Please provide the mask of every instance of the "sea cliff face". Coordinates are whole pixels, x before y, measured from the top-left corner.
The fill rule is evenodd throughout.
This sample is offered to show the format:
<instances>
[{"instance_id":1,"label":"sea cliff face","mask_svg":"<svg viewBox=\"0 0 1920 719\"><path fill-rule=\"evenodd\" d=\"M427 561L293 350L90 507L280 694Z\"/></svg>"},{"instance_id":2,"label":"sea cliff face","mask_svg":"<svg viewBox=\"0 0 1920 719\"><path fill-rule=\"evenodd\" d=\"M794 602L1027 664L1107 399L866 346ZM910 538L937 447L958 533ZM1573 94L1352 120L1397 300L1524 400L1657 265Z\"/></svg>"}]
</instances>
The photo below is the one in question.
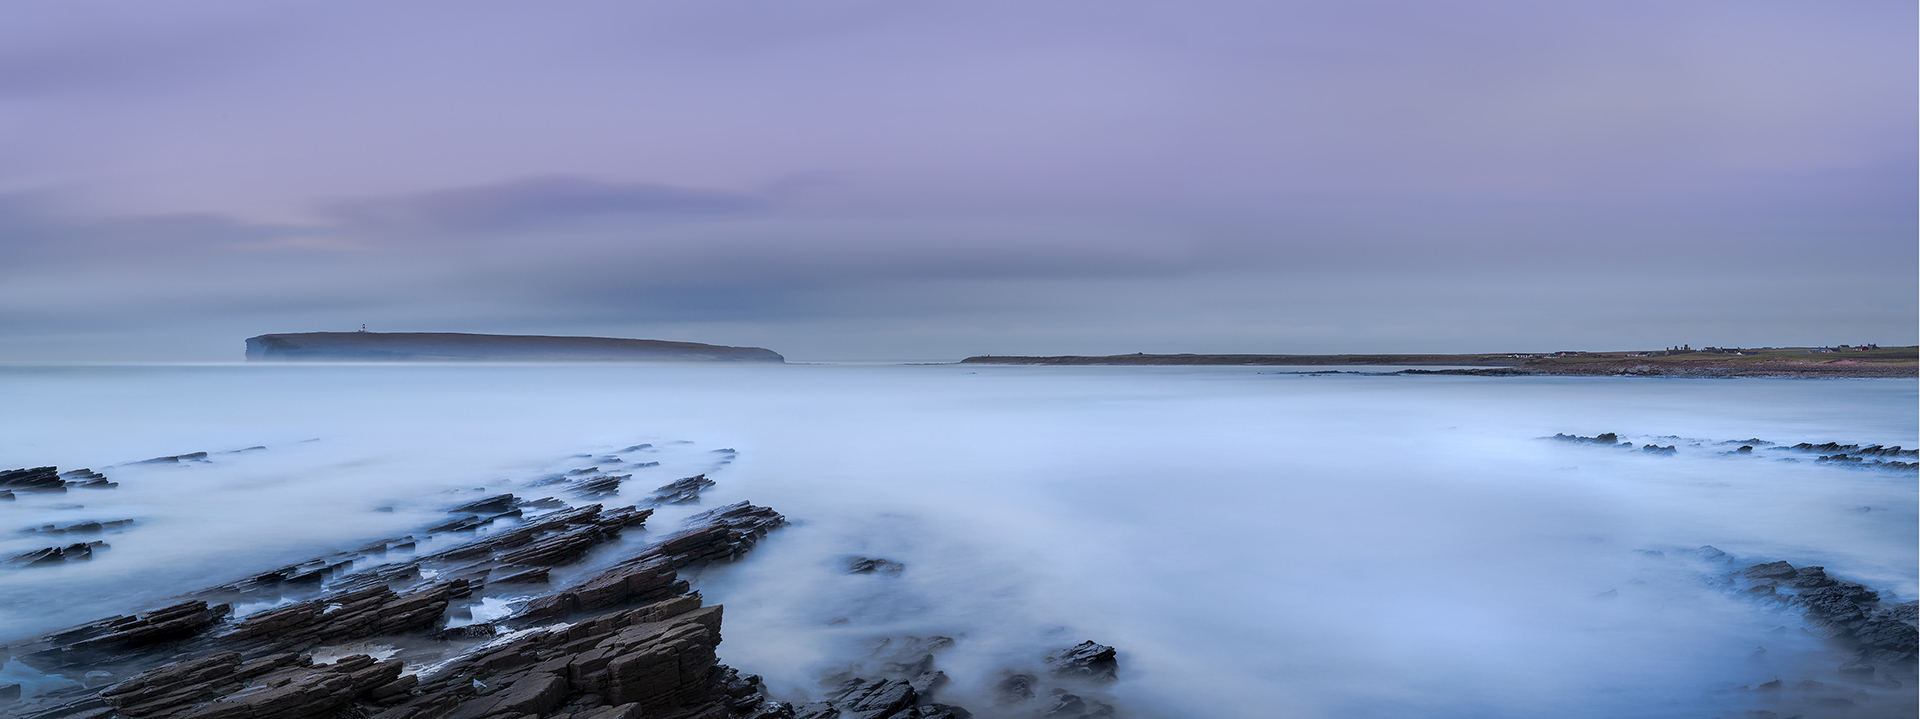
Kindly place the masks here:
<instances>
[{"instance_id":1,"label":"sea cliff face","mask_svg":"<svg viewBox=\"0 0 1920 719\"><path fill-rule=\"evenodd\" d=\"M247 361L439 361L706 362L711 361L784 363L784 357L765 348L721 346L686 342L613 338L431 333L314 332L259 335L246 340Z\"/></svg>"}]
</instances>

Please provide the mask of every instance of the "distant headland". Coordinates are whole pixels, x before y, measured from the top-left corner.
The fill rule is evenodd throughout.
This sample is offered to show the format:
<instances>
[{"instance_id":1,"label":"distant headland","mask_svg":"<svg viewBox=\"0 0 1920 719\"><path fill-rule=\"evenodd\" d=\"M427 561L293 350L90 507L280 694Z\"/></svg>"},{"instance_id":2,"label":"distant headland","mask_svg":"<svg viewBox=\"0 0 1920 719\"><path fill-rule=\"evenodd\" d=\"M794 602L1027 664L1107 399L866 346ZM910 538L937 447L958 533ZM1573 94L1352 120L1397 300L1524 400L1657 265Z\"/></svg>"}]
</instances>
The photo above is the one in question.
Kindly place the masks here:
<instances>
[{"instance_id":1,"label":"distant headland","mask_svg":"<svg viewBox=\"0 0 1920 719\"><path fill-rule=\"evenodd\" d=\"M687 342L619 338L448 333L381 333L361 331L266 334L246 339L247 361L333 361L386 362L398 361L595 362L747 362L784 363L783 356L765 348L721 346Z\"/></svg>"},{"instance_id":2,"label":"distant headland","mask_svg":"<svg viewBox=\"0 0 1920 719\"><path fill-rule=\"evenodd\" d=\"M974 356L962 361L968 364L1076 365L1258 365L1291 366L1439 366L1478 368L1454 370L1406 370L1408 374L1569 375L1741 376L1800 377L1920 377L1920 347L1839 346L1829 347L1705 348L1697 350L1685 345L1654 351L1443 354L1260 355L1248 354L1143 354L1096 356Z\"/></svg>"}]
</instances>

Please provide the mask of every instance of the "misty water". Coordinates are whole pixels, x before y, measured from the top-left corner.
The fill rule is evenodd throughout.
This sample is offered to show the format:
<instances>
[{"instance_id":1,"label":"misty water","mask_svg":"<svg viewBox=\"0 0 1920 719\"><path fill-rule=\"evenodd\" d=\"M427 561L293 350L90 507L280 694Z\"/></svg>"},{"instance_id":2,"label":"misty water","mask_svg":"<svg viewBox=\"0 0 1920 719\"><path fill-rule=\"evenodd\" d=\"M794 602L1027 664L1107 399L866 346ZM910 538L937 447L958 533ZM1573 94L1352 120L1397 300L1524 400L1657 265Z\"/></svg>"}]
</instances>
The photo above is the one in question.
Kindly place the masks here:
<instances>
[{"instance_id":1,"label":"misty water","mask_svg":"<svg viewBox=\"0 0 1920 719\"><path fill-rule=\"evenodd\" d=\"M1005 670L1035 667L1045 651L1091 639L1120 648L1120 678L1105 695L1131 717L1711 717L1785 706L1741 689L1777 678L1842 686L1862 704L1848 716L1912 716L1913 687L1851 686L1834 676L1837 656L1800 628L1799 615L1715 584L1728 571L1766 560L1818 566L1904 602L1917 596L1915 474L1841 468L1786 450L1731 454L1733 440L1919 445L1914 380L1844 380L1308 375L1272 368L912 366L202 365L0 367L0 467L93 467L121 486L22 496L0 506L0 556L49 545L23 527L131 519L89 563L0 570L0 643L154 604L181 593L385 537L417 533L478 492L543 496L536 479L618 456L635 476L610 504L631 504L668 481L703 472L716 481L699 506L663 508L633 540L666 533L691 512L743 499L775 508L792 520L742 561L700 572L694 587L726 609L722 661L765 678L774 696L801 699L884 637L954 637L937 662L953 681L939 699L994 717L987 687ZM1672 456L1543 439L1562 432L1676 446ZM848 556L889 558L906 566L899 574L845 574ZM142 459L202 451L208 462L129 464ZM46 681L11 661L0 683ZM1734 565L1688 553L1705 544L1739 558ZM475 610L511 611L508 599Z\"/></svg>"}]
</instances>

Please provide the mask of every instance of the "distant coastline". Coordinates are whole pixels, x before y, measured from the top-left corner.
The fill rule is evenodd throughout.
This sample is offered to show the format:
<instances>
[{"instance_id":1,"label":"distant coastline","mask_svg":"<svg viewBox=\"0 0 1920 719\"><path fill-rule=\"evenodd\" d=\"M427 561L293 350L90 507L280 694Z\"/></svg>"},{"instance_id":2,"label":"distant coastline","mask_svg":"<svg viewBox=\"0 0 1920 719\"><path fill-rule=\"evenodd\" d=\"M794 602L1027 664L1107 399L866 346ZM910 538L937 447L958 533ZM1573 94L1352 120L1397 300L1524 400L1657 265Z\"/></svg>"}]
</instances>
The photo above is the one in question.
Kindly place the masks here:
<instances>
[{"instance_id":1,"label":"distant coastline","mask_svg":"<svg viewBox=\"0 0 1920 719\"><path fill-rule=\"evenodd\" d=\"M1321 355L1235 354L1143 354L1095 356L976 356L963 359L962 364L1070 365L1232 365L1336 367L1367 366L1410 367L1433 366L1484 368L1445 372L1449 374L1510 375L1598 375L1737 377L1920 377L1920 346L1882 348L1819 348L1705 349L1677 348L1659 351L1445 354L1355 354Z\"/></svg>"},{"instance_id":2,"label":"distant coastline","mask_svg":"<svg viewBox=\"0 0 1920 719\"><path fill-rule=\"evenodd\" d=\"M769 349L654 340L590 337L445 333L379 333L362 331L267 334L246 339L246 359L251 362L434 362L438 361L563 362L738 362L783 363L785 358Z\"/></svg>"}]
</instances>

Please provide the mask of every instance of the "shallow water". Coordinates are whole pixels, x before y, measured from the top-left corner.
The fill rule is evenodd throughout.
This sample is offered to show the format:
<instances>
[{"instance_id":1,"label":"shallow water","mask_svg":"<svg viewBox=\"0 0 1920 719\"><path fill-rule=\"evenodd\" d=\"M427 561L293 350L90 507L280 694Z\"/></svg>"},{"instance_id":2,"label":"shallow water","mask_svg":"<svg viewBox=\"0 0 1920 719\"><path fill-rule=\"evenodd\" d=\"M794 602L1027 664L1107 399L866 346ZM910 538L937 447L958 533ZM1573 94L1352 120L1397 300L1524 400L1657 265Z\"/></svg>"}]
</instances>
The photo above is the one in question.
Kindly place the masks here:
<instances>
[{"instance_id":1,"label":"shallow water","mask_svg":"<svg viewBox=\"0 0 1920 719\"><path fill-rule=\"evenodd\" d=\"M88 564L0 571L0 641L31 635L381 537L416 533L479 488L538 496L530 481L644 441L656 447L620 456L663 464L638 471L615 503L632 503L667 481L705 471L717 481L702 506L748 499L793 519L741 563L706 571L695 585L727 610L722 659L797 698L881 637L954 636L938 663L954 679L941 700L991 710L985 689L1006 669L1034 666L1044 651L1090 639L1121 648L1121 679L1107 694L1135 717L1708 716L1767 706L1735 687L1793 676L1832 682L1833 659L1786 614L1709 585L1731 567L1692 560L1681 551L1709 544L1745 560L1817 565L1905 600L1918 595L1914 474L1831 467L1792 451L1728 455L1730 439L1917 445L1916 382L1900 380L1284 375L1281 368L862 366L197 365L0 367L0 466L94 467L121 487L29 496L1 506L0 553L7 556L53 543L12 528L90 520L136 519ZM1607 433L1679 447L1675 456L1543 440L1555 433ZM1850 715L1909 710L1913 688L1865 688L1875 701ZM843 560L855 554L904 562L900 574L845 575ZM158 467L126 462L207 450L210 462ZM693 507L656 514L651 532L667 531Z\"/></svg>"}]
</instances>

